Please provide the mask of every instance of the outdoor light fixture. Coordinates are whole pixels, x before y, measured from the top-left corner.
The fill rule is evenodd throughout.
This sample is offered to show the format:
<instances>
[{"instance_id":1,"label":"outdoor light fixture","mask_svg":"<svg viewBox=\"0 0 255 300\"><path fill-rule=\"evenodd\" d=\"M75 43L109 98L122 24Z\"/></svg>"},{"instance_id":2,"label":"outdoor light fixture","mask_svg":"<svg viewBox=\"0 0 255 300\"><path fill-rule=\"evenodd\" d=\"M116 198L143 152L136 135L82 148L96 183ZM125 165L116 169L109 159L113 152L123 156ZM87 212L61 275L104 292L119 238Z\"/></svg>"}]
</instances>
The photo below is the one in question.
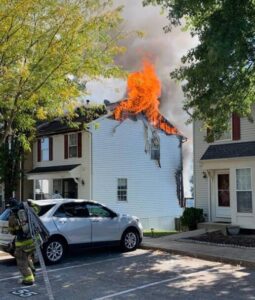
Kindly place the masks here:
<instances>
[{"instance_id":1,"label":"outdoor light fixture","mask_svg":"<svg viewBox=\"0 0 255 300\"><path fill-rule=\"evenodd\" d=\"M206 172L203 171L203 178L207 178L207 176Z\"/></svg>"}]
</instances>

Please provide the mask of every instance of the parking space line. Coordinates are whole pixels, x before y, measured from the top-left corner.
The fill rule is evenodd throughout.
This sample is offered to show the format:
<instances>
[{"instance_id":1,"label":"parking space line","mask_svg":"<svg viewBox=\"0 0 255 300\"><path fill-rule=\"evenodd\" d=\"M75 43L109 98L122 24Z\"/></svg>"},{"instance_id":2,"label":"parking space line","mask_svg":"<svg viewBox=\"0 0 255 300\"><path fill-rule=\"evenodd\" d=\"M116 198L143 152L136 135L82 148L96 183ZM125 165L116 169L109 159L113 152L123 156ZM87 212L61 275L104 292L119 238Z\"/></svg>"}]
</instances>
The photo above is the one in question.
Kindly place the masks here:
<instances>
[{"instance_id":1,"label":"parking space line","mask_svg":"<svg viewBox=\"0 0 255 300\"><path fill-rule=\"evenodd\" d=\"M47 269L47 272L50 273L51 273L64 270L78 268L91 265L101 264L101 263L113 261L118 260L125 258L131 258L136 257L141 255L139 253L138 255L134 255L125 257L116 257L93 262L80 264L78 265L63 267L64 268ZM20 275L12 276L12 277L4 278L0 279L0 282L8 281L8 280L21 278L22 277ZM40 271L36 273L38 274L36 275L40 275L43 273ZM42 269L38 269L36 270L40 270Z\"/></svg>"},{"instance_id":2,"label":"parking space line","mask_svg":"<svg viewBox=\"0 0 255 300\"><path fill-rule=\"evenodd\" d=\"M157 285L174 281L185 278L194 277L202 274L205 273L212 271L211 267L210 269L205 270L192 273L188 274L180 275L173 278L169 278L164 280L154 282L140 286L133 288L129 289L119 292L109 295L98 298L94 298L93 300L103 300L130 293L135 291L140 290Z\"/></svg>"}]
</instances>

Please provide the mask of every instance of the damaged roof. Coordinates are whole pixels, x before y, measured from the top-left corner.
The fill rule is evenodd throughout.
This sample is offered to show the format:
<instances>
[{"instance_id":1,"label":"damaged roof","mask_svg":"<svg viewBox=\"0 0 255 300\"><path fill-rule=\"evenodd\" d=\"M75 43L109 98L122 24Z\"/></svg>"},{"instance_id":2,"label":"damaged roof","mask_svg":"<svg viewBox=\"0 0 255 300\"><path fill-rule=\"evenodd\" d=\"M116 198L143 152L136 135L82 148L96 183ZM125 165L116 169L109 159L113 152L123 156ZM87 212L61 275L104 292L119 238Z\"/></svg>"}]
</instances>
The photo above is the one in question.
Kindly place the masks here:
<instances>
[{"instance_id":1,"label":"damaged roof","mask_svg":"<svg viewBox=\"0 0 255 300\"><path fill-rule=\"evenodd\" d=\"M70 123L68 123L68 119L64 118L58 118L51 121L41 122L37 127L37 136L40 137L51 135L60 134L77 131L84 129L83 125L91 122L98 119L100 117L109 113L109 118L113 118L112 114L114 110L122 101L112 102L105 100L104 105L92 106L83 106L78 108L76 112L78 116L71 121L71 123L75 123L79 126L70 126ZM170 127L174 128L175 126L171 123L162 115L161 115L164 122L168 124ZM137 116L133 114L129 114L125 116L132 120L137 120ZM186 136L180 135L183 139L183 140L187 140Z\"/></svg>"},{"instance_id":2,"label":"damaged roof","mask_svg":"<svg viewBox=\"0 0 255 300\"><path fill-rule=\"evenodd\" d=\"M72 126L67 118L58 118L51 121L47 121L42 123L37 126L37 135L38 137L43 136L63 133L76 131L81 130L83 125L91 122L97 119L103 115L106 115L107 113L106 109L104 105L99 105L95 106L84 106L77 108L76 112L78 116L71 120L72 121L70 122L79 126Z\"/></svg>"},{"instance_id":3,"label":"damaged roof","mask_svg":"<svg viewBox=\"0 0 255 300\"><path fill-rule=\"evenodd\" d=\"M255 142L243 142L239 143L230 143L226 144L210 145L205 152L201 158L201 160L206 160L217 159L246 157L255 156Z\"/></svg>"}]
</instances>

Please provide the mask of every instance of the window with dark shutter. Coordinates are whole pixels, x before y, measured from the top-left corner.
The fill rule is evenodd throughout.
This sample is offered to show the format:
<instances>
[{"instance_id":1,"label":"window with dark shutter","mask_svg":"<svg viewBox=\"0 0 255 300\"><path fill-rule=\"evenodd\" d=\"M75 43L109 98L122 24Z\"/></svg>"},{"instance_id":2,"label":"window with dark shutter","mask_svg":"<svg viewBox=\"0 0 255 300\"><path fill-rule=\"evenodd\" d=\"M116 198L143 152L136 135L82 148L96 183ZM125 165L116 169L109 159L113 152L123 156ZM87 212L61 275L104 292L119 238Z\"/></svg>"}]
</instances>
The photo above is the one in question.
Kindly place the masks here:
<instances>
[{"instance_id":1,"label":"window with dark shutter","mask_svg":"<svg viewBox=\"0 0 255 300\"><path fill-rule=\"evenodd\" d=\"M79 158L82 157L82 134L80 131L78 134L78 156Z\"/></svg>"},{"instance_id":2,"label":"window with dark shutter","mask_svg":"<svg viewBox=\"0 0 255 300\"><path fill-rule=\"evenodd\" d=\"M64 135L64 158L67 159L68 159L68 135Z\"/></svg>"},{"instance_id":3,"label":"window with dark shutter","mask_svg":"<svg viewBox=\"0 0 255 300\"><path fill-rule=\"evenodd\" d=\"M49 160L52 161L53 159L53 139L51 136L49 139Z\"/></svg>"},{"instance_id":4,"label":"window with dark shutter","mask_svg":"<svg viewBox=\"0 0 255 300\"><path fill-rule=\"evenodd\" d=\"M240 140L240 117L235 113L233 113L232 118L232 134L233 140Z\"/></svg>"},{"instance_id":5,"label":"window with dark shutter","mask_svg":"<svg viewBox=\"0 0 255 300\"><path fill-rule=\"evenodd\" d=\"M37 159L39 163L41 160L41 139L38 139L37 142Z\"/></svg>"}]
</instances>

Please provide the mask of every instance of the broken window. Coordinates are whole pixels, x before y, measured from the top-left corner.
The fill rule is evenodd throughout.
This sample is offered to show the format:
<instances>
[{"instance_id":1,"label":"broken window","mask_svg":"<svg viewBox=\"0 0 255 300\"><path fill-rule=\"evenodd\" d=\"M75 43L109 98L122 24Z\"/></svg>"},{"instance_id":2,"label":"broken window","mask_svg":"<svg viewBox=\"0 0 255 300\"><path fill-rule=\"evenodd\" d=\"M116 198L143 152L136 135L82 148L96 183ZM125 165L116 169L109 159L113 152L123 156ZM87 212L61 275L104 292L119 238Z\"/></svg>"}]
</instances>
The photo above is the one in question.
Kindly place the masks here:
<instances>
[{"instance_id":1,"label":"broken window","mask_svg":"<svg viewBox=\"0 0 255 300\"><path fill-rule=\"evenodd\" d=\"M127 178L118 178L117 196L118 201L127 201Z\"/></svg>"},{"instance_id":2,"label":"broken window","mask_svg":"<svg viewBox=\"0 0 255 300\"><path fill-rule=\"evenodd\" d=\"M151 140L151 158L152 160L156 160L159 161L160 159L160 140L156 133L154 132L152 137Z\"/></svg>"},{"instance_id":3,"label":"broken window","mask_svg":"<svg viewBox=\"0 0 255 300\"><path fill-rule=\"evenodd\" d=\"M154 160L159 160L160 158L160 145L158 144L153 144L152 142L151 147L151 159Z\"/></svg>"}]
</instances>

